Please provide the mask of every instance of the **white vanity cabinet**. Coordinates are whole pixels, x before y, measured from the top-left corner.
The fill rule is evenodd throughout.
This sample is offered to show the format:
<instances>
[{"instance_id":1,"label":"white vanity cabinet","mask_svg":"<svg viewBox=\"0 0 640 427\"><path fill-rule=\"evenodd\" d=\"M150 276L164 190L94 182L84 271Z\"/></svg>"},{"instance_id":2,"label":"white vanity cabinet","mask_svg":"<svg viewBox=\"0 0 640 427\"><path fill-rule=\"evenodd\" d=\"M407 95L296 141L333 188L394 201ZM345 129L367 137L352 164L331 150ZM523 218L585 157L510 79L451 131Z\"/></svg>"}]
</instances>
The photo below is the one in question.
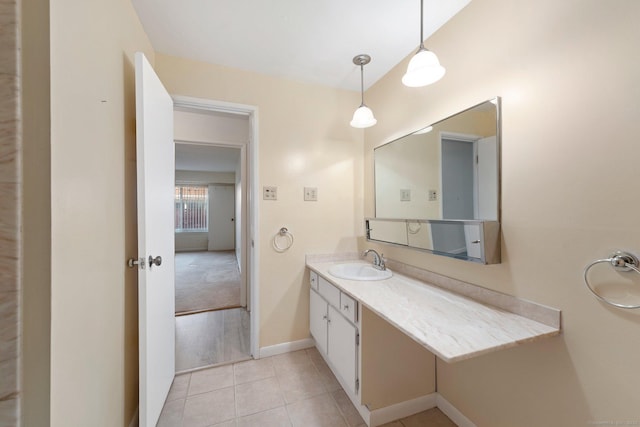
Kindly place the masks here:
<instances>
[{"instance_id":1,"label":"white vanity cabinet","mask_svg":"<svg viewBox=\"0 0 640 427\"><path fill-rule=\"evenodd\" d=\"M311 272L310 309L310 331L316 343L317 348L341 381L342 385L355 395L359 390L358 369L359 332L357 325L357 303L347 295L314 272Z\"/></svg>"},{"instance_id":2,"label":"white vanity cabinet","mask_svg":"<svg viewBox=\"0 0 640 427\"><path fill-rule=\"evenodd\" d=\"M315 340L316 346L323 355L327 355L328 344L327 340L328 334L328 304L317 292L312 289L310 292L310 330L311 334Z\"/></svg>"}]
</instances>

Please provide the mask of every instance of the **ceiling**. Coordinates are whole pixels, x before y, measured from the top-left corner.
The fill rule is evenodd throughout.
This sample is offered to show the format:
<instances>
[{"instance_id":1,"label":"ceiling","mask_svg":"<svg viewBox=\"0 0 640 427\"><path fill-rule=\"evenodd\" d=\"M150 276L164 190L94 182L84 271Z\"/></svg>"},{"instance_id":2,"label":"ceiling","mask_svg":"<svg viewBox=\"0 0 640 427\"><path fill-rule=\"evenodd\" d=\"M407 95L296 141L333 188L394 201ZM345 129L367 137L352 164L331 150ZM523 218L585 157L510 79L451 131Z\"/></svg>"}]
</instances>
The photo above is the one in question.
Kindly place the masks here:
<instances>
[{"instance_id":1,"label":"ceiling","mask_svg":"<svg viewBox=\"0 0 640 427\"><path fill-rule=\"evenodd\" d=\"M360 90L360 69L351 62L355 55L365 53L372 57L371 63L365 66L365 89L373 84L404 58L418 48L420 35L420 2L415 0L212 0L131 0L155 50L160 53L227 66L293 80L356 91ZM424 0L424 35L426 39L471 1L469 0Z\"/></svg>"}]
</instances>

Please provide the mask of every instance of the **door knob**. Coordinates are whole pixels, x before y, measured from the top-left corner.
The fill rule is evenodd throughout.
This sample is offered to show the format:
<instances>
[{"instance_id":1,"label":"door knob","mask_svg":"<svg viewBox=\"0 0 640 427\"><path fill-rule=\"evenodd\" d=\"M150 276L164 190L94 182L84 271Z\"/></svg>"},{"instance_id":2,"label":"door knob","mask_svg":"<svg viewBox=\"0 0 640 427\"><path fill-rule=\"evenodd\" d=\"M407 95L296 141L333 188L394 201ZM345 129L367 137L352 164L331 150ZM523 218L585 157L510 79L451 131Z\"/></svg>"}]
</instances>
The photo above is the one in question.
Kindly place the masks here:
<instances>
[{"instance_id":1,"label":"door knob","mask_svg":"<svg viewBox=\"0 0 640 427\"><path fill-rule=\"evenodd\" d=\"M150 255L148 259L149 265L151 267L155 264L156 266L160 266L162 262L162 260L161 256L154 257Z\"/></svg>"}]
</instances>

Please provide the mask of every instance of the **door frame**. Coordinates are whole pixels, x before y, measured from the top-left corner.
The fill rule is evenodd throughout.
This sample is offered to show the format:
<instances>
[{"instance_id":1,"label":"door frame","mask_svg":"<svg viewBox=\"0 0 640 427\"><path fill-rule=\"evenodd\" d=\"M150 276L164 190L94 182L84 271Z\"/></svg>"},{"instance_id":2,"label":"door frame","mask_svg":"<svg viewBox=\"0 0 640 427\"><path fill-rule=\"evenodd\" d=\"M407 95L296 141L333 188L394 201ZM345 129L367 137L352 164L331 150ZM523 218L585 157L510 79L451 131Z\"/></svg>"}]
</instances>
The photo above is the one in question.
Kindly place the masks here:
<instances>
[{"instance_id":1,"label":"door frame","mask_svg":"<svg viewBox=\"0 0 640 427\"><path fill-rule=\"evenodd\" d=\"M216 146L234 146L240 148L243 165L246 173L247 217L246 224L242 225L245 232L242 241L243 250L247 268L248 297L248 305L251 312L250 319L250 350L252 358L259 358L260 307L259 302L259 206L258 135L258 107L244 104L176 95L172 95L174 103L174 108L179 107L200 110L237 114L247 116L249 120L249 140L244 144L234 144L200 141L177 141L182 142Z\"/></svg>"}]
</instances>

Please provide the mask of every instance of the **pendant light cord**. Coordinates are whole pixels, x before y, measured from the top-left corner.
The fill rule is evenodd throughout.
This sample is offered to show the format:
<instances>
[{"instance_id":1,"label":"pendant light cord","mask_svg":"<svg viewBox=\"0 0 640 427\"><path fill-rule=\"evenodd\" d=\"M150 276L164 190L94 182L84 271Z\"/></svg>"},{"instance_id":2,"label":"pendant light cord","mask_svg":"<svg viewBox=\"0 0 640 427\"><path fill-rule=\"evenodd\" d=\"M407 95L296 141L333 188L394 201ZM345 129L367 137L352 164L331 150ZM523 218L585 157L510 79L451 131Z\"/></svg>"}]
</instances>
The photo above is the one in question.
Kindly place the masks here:
<instances>
[{"instance_id":1,"label":"pendant light cord","mask_svg":"<svg viewBox=\"0 0 640 427\"><path fill-rule=\"evenodd\" d=\"M424 0L420 0L420 44L419 51L425 49L424 45L423 28L423 15L424 17L423 10L423 6Z\"/></svg>"},{"instance_id":2,"label":"pendant light cord","mask_svg":"<svg viewBox=\"0 0 640 427\"><path fill-rule=\"evenodd\" d=\"M363 64L360 64L361 70L361 106L364 106L364 97L363 92L364 94L363 83Z\"/></svg>"}]
</instances>

